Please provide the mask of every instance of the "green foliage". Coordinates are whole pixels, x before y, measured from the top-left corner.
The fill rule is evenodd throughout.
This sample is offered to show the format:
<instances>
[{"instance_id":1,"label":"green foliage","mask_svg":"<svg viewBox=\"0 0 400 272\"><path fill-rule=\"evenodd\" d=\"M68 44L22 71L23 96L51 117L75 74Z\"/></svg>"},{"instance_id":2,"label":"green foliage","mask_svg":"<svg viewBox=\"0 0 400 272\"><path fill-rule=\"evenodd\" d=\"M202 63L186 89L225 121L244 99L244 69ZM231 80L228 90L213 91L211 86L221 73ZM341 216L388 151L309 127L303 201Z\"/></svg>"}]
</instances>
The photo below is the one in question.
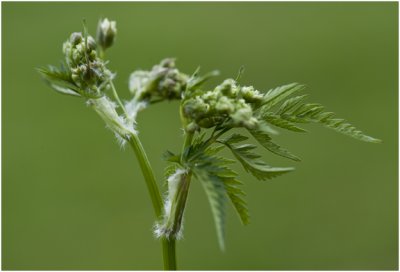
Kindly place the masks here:
<instances>
[{"instance_id":1,"label":"green foliage","mask_svg":"<svg viewBox=\"0 0 400 272\"><path fill-rule=\"evenodd\" d=\"M210 139L203 141L204 134L196 138L188 153L186 163L192 170L195 177L202 183L210 204L216 226L217 234L220 247L223 250L225 246L224 238L225 234L225 218L226 200L228 197L239 216L243 224L249 224L249 217L247 205L244 199L245 194L240 187L242 184L237 178L237 173L231 170L229 165L235 162L235 161L216 155L225 146L211 146Z\"/></svg>"},{"instance_id":2,"label":"green foliage","mask_svg":"<svg viewBox=\"0 0 400 272\"><path fill-rule=\"evenodd\" d=\"M250 130L250 132L257 141L264 147L271 152L283 157L296 161L300 161L300 159L296 156L291 153L287 150L281 147L277 144L273 142L272 143L272 138L266 133L262 131L258 130Z\"/></svg>"},{"instance_id":3,"label":"green foliage","mask_svg":"<svg viewBox=\"0 0 400 272\"><path fill-rule=\"evenodd\" d=\"M307 132L296 124L318 123L344 134L363 141L376 143L380 141L366 135L344 120L333 118L334 114L330 112L324 112L324 107L319 104L302 102L307 95L291 96L304 89L304 85L294 83L275 88L262 95L261 103L257 100L246 100L247 106L252 108L253 112L246 112L246 118L251 118L249 113L253 115L255 125L250 126L244 122L232 125L231 119L236 115L219 112L214 115L208 104L203 104L201 97L212 97L213 93L208 93L196 90L196 106L202 119L207 115L208 120L213 120L210 126L204 126L203 130L215 125L214 131L208 140L204 140L205 132L201 133L186 151L185 157L196 177L202 182L210 202L217 228L219 242L222 248L223 237L225 199L228 195L243 224L247 224L249 220L247 205L243 199L244 193L240 188L241 183L237 178L237 174L230 169L226 159L215 155L222 147L211 147L215 142L222 144L230 150L235 158L243 167L249 173L259 180L267 180L292 171L293 167L271 167L262 160L260 155L255 153L256 145L244 143L249 137L235 133L224 139L217 139L224 133L238 126L245 127L259 144L274 154L296 161L301 160L286 149L273 142L271 135L277 134L269 125L295 132ZM240 87L237 82L231 80L225 82L213 91L221 95L227 93L241 97L249 90L253 96L259 94L254 88ZM177 156L170 155L170 161L176 160ZM243 110L237 110L241 115ZM213 135L218 132L217 136Z\"/></svg>"},{"instance_id":4,"label":"green foliage","mask_svg":"<svg viewBox=\"0 0 400 272\"><path fill-rule=\"evenodd\" d=\"M305 132L307 131L295 125L289 121L285 119L281 118L281 116L271 113L267 112L262 115L262 118L267 122L277 127L285 129L296 132Z\"/></svg>"},{"instance_id":5,"label":"green foliage","mask_svg":"<svg viewBox=\"0 0 400 272\"><path fill-rule=\"evenodd\" d=\"M320 104L314 103L302 103L306 95L297 96L289 99L284 100L289 96L304 88L296 83L293 83L273 90L267 93L265 97L272 97L262 107L258 117L269 123L278 127L297 132L305 132L305 130L293 124L296 123L318 123L345 135L349 136L362 141L376 143L382 142L380 140L366 135L344 119L336 118L334 112L325 112L325 107ZM283 102L279 108L275 111L271 111L271 108L281 102Z\"/></svg>"},{"instance_id":6,"label":"green foliage","mask_svg":"<svg viewBox=\"0 0 400 272\"><path fill-rule=\"evenodd\" d=\"M263 102L264 108L270 108L282 101L287 97L295 93L304 89L306 87L303 85L301 85L297 83L293 83L275 88L269 91L265 94L263 98Z\"/></svg>"},{"instance_id":7,"label":"green foliage","mask_svg":"<svg viewBox=\"0 0 400 272\"><path fill-rule=\"evenodd\" d=\"M117 31L116 22L103 19L98 24L97 42L87 32L85 27L84 35L75 31L63 45L64 63L60 68L52 67L37 69L48 84L59 93L75 96L82 96L86 101L99 115L122 143L129 141L137 154L150 191L157 216L162 212L163 218L157 222L156 236L171 239L180 238L182 220L192 175L201 183L207 196L215 222L219 246L223 250L225 246L225 231L226 207L228 198L244 226L249 223L249 214L242 185L238 178L238 174L230 168L231 163L239 162L245 170L259 180L267 180L295 170L291 167L273 167L264 162L255 151L256 145L246 143L248 137L235 132L224 139L219 138L225 133L236 128L246 128L258 143L272 153L296 161L301 161L298 157L274 142L271 136L278 134L270 125L294 132L307 132L297 124L317 123L341 133L362 141L376 143L381 141L365 134L343 119L335 118L333 112L326 112L322 105L313 103L304 103L305 95L290 97L304 89L304 85L293 83L272 89L265 93L258 91L252 86L241 86L239 81L245 69L241 68L236 79L227 79L214 88L207 90L200 89L205 81L220 74L216 70L201 76L198 68L191 77L176 68L174 59L165 59L148 71L134 71L130 76L129 87L132 97L124 106L119 98L112 81L115 76L106 66L104 53L114 42ZM149 164L142 148L137 144L136 117L137 113L149 105L171 99L181 100L179 111L185 135L185 140L182 154L175 154L169 151L165 152L164 157L169 163L165 171L165 179L168 186L168 193L163 204ZM232 160L222 157L217 153L227 147L236 160ZM112 90L114 101L107 96L106 90ZM206 139L207 131L212 134ZM116 108L121 108L121 114Z\"/></svg>"},{"instance_id":8,"label":"green foliage","mask_svg":"<svg viewBox=\"0 0 400 272\"><path fill-rule=\"evenodd\" d=\"M241 163L245 170L251 174L256 178L260 180L265 180L270 179L289 172L295 169L294 168L288 167L273 167L269 166L259 158L262 157L252 151L257 147L254 145L250 144L234 145L233 142L242 142L238 139L244 139L244 137L233 134L230 138L219 141L230 149L237 160Z\"/></svg>"},{"instance_id":9,"label":"green foliage","mask_svg":"<svg viewBox=\"0 0 400 272\"><path fill-rule=\"evenodd\" d=\"M197 179L201 181L208 198L210 204L216 227L218 242L221 250L225 250L225 220L226 214L225 210L226 202L226 191L223 183L217 176L207 172L207 170L195 168L194 170L194 174Z\"/></svg>"},{"instance_id":10,"label":"green foliage","mask_svg":"<svg viewBox=\"0 0 400 272\"><path fill-rule=\"evenodd\" d=\"M79 88L74 84L71 78L71 75L63 64L60 68L50 65L49 64L48 68L38 68L37 70L42 76L45 81L51 88L59 93L74 96L81 96Z\"/></svg>"}]
</instances>

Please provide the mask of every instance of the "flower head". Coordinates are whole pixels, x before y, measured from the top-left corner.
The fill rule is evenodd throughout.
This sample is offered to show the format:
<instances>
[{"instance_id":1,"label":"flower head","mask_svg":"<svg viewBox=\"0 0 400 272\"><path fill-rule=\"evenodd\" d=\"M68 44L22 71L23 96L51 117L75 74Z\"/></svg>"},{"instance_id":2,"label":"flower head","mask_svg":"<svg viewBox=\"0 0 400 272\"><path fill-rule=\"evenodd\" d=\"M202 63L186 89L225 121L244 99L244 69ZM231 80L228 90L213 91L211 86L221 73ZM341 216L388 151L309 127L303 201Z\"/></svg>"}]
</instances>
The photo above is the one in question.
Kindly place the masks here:
<instances>
[{"instance_id":1,"label":"flower head","mask_svg":"<svg viewBox=\"0 0 400 272\"><path fill-rule=\"evenodd\" d=\"M182 102L182 111L184 116L187 120L187 125L185 129L191 133L202 128L209 128L226 123L230 126L235 127L244 127L252 129L257 126L258 121L254 114L254 109L262 103L263 96L251 86L239 86L235 80L231 79L227 79L213 90L204 92L195 92L186 96Z\"/></svg>"},{"instance_id":2,"label":"flower head","mask_svg":"<svg viewBox=\"0 0 400 272\"><path fill-rule=\"evenodd\" d=\"M114 75L106 67L106 63L102 59L98 57L98 52L96 51L97 45L92 36L83 37L82 33L78 32L73 32L70 37L63 45L63 52L65 56L65 60L70 77L72 83L81 90L83 95L89 97L96 95L100 96L100 93L106 88L109 81Z\"/></svg>"},{"instance_id":3,"label":"flower head","mask_svg":"<svg viewBox=\"0 0 400 272\"><path fill-rule=\"evenodd\" d=\"M180 72L175 66L175 59L164 59L159 64L154 66L151 71L145 71L141 70L133 72L130 77L129 86L130 91L136 100L144 100L148 101L157 100L167 100L180 99L188 81L188 76Z\"/></svg>"}]
</instances>

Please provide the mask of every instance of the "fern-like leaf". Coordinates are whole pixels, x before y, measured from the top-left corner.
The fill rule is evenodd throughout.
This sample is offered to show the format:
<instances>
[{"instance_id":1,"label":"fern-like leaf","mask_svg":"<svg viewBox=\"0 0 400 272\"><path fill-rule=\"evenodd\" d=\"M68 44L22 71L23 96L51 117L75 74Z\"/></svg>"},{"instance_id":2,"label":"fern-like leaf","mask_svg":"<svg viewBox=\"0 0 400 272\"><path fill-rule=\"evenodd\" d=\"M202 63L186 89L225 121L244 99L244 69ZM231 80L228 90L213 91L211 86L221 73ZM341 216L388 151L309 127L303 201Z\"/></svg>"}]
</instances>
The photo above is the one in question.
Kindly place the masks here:
<instances>
[{"instance_id":1,"label":"fern-like leaf","mask_svg":"<svg viewBox=\"0 0 400 272\"><path fill-rule=\"evenodd\" d=\"M243 225L245 225L249 224L250 220L250 218L246 201L244 199L245 195L244 191L239 187L243 185L237 178L231 177L229 178L223 178L224 186L225 184L225 189L236 211L240 218Z\"/></svg>"},{"instance_id":2,"label":"fern-like leaf","mask_svg":"<svg viewBox=\"0 0 400 272\"><path fill-rule=\"evenodd\" d=\"M272 138L267 134L261 131L257 130L249 130L250 132L257 141L264 147L271 152L283 157L285 157L291 159L295 161L300 161L300 159L287 150L281 147L277 144L273 142L272 143Z\"/></svg>"},{"instance_id":3,"label":"fern-like leaf","mask_svg":"<svg viewBox=\"0 0 400 272\"><path fill-rule=\"evenodd\" d=\"M47 68L37 68L38 71L42 76L46 82L51 88L59 93L74 96L81 96L78 88L73 82L67 70L62 66L58 68L54 66L50 66Z\"/></svg>"},{"instance_id":4,"label":"fern-like leaf","mask_svg":"<svg viewBox=\"0 0 400 272\"><path fill-rule=\"evenodd\" d=\"M251 174L255 177L260 180L267 180L294 170L294 168L288 167L273 167L269 166L259 158L262 157L252 151L257 147L255 145L247 144L240 145L240 146L229 144L229 137L228 140L221 140L220 142L226 145L231 151L235 157L242 165L247 172Z\"/></svg>"},{"instance_id":5,"label":"fern-like leaf","mask_svg":"<svg viewBox=\"0 0 400 272\"><path fill-rule=\"evenodd\" d=\"M306 132L306 130L295 125L291 122L285 119L281 118L282 117L273 113L266 113L262 115L262 119L271 124L277 127L278 127L292 131L297 132Z\"/></svg>"},{"instance_id":6,"label":"fern-like leaf","mask_svg":"<svg viewBox=\"0 0 400 272\"><path fill-rule=\"evenodd\" d=\"M195 168L193 173L198 180L200 180L202 184L208 198L215 223L219 246L220 246L221 250L225 250L225 235L226 203L226 192L225 187L223 183L217 176L211 175L205 170L200 170L199 168Z\"/></svg>"},{"instance_id":7,"label":"fern-like leaf","mask_svg":"<svg viewBox=\"0 0 400 272\"><path fill-rule=\"evenodd\" d=\"M263 105L258 112L260 118L265 121L275 126L289 130L299 132L305 132L305 130L293 124L296 123L319 123L338 132L362 141L376 143L382 142L380 140L372 137L365 134L344 119L336 118L334 113L330 112L326 112L324 106L316 103L304 103L302 102L307 95L303 95L289 98L288 97L298 91L302 90L305 87L296 83L292 83L271 90L264 95L264 101ZM272 109L273 107L282 102L282 103L278 110L274 111Z\"/></svg>"},{"instance_id":8,"label":"fern-like leaf","mask_svg":"<svg viewBox=\"0 0 400 272\"><path fill-rule=\"evenodd\" d=\"M282 101L287 97L291 95L304 89L304 85L303 85L296 83L292 83L290 84L278 87L269 91L264 95L263 102L263 108L269 109L270 108Z\"/></svg>"},{"instance_id":9,"label":"fern-like leaf","mask_svg":"<svg viewBox=\"0 0 400 272\"><path fill-rule=\"evenodd\" d=\"M376 143L382 142L380 140L367 135L345 120L346 119L334 118L335 114L332 112L325 112L323 106L319 104L311 103L305 104L299 104L291 109L284 112L279 115L281 118L290 122L303 123L320 123L326 127L334 130L345 135L349 136L362 141Z\"/></svg>"},{"instance_id":10,"label":"fern-like leaf","mask_svg":"<svg viewBox=\"0 0 400 272\"><path fill-rule=\"evenodd\" d=\"M207 141L202 142L197 139L194 145L190 148L190 152L187 158L187 162L192 170L196 178L201 181L208 197L216 226L217 233L219 244L223 251L224 247L225 202L228 196L243 224L249 224L249 215L246 203L244 199L245 194L240 188L241 182L237 180L237 173L230 169L228 165L236 162L216 155L225 146L207 146ZM244 141L247 137L237 134L231 137L231 143Z\"/></svg>"}]
</instances>

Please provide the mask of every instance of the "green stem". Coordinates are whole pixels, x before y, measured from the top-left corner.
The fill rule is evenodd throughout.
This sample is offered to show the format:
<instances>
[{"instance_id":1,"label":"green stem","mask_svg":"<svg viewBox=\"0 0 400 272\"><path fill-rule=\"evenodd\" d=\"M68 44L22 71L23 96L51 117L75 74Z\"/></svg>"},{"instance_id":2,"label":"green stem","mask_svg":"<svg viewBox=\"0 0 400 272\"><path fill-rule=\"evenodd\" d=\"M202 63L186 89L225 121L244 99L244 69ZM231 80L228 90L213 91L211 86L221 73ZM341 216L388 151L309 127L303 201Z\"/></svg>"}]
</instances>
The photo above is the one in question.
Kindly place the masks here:
<instances>
[{"instance_id":1,"label":"green stem","mask_svg":"<svg viewBox=\"0 0 400 272\"><path fill-rule=\"evenodd\" d=\"M129 115L128 115L124 106L120 99L113 83L112 80L109 80L109 83L114 97L117 102L122 109L126 117L129 118Z\"/></svg>"},{"instance_id":2,"label":"green stem","mask_svg":"<svg viewBox=\"0 0 400 272\"><path fill-rule=\"evenodd\" d=\"M170 239L162 238L163 256L164 266L164 270L177 270L175 250L175 239Z\"/></svg>"},{"instance_id":3,"label":"green stem","mask_svg":"<svg viewBox=\"0 0 400 272\"><path fill-rule=\"evenodd\" d=\"M137 135L133 134L129 139L129 142L132 147L134 151L146 182L147 187L153 206L157 219L161 219L162 215L163 204L160 192L156 182L154 174L149 161L140 140ZM177 268L176 264L175 245L175 241L173 240L162 239L162 244L164 264L164 270L176 270Z\"/></svg>"},{"instance_id":4,"label":"green stem","mask_svg":"<svg viewBox=\"0 0 400 272\"><path fill-rule=\"evenodd\" d=\"M162 216L162 199L155 179L154 174L149 161L140 140L137 135L131 135L129 141L134 151L139 164L146 182L147 187L151 198L155 214L158 219Z\"/></svg>"}]
</instances>

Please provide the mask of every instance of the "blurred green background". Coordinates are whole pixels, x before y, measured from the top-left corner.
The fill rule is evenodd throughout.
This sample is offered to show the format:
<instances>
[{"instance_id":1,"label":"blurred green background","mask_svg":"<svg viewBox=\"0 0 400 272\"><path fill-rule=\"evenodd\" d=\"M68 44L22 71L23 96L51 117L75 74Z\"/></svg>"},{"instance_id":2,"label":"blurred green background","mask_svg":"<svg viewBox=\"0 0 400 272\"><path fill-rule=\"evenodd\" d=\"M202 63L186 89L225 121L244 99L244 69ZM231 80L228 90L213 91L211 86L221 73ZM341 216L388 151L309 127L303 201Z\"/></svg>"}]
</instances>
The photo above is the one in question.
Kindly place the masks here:
<instances>
[{"instance_id":1,"label":"blurred green background","mask_svg":"<svg viewBox=\"0 0 400 272\"><path fill-rule=\"evenodd\" d=\"M263 152L265 160L273 166L295 166L297 171L268 182L259 182L241 170L253 223L243 228L231 208L228 217L226 253L219 252L210 209L201 185L193 182L185 217L185 239L179 242L177 250L179 269L376 269L398 269L398 185L397 181L398 119L398 51L397 3L155 3L6 3L2 2L2 148L2 267L7 270L50 269L109 269L162 269L160 243L150 234L154 220L151 204L137 163L130 148L121 151L111 132L104 129L104 123L80 99L58 95L46 86L34 68L58 63L62 56L61 46L72 31L82 31L82 17L87 19L89 31L94 34L99 17L104 16L117 20L118 36L116 44L109 52L110 68L117 71L116 87L124 98L128 98L127 83L130 72L139 68L148 69L164 57L176 57L179 69L191 74L199 64L206 71L219 68L223 75L209 83L211 87L227 77L234 77L242 64L246 69L242 81L264 91L277 86L296 81L307 84L310 101L320 102L372 136L383 139L384 143L379 145L363 143L317 126L308 126L309 134L299 134L283 131L275 140L303 159L300 164ZM154 106L139 116L140 135L159 179L165 166L160 155L167 149L179 151L182 139L176 103L165 103Z\"/></svg>"}]
</instances>

